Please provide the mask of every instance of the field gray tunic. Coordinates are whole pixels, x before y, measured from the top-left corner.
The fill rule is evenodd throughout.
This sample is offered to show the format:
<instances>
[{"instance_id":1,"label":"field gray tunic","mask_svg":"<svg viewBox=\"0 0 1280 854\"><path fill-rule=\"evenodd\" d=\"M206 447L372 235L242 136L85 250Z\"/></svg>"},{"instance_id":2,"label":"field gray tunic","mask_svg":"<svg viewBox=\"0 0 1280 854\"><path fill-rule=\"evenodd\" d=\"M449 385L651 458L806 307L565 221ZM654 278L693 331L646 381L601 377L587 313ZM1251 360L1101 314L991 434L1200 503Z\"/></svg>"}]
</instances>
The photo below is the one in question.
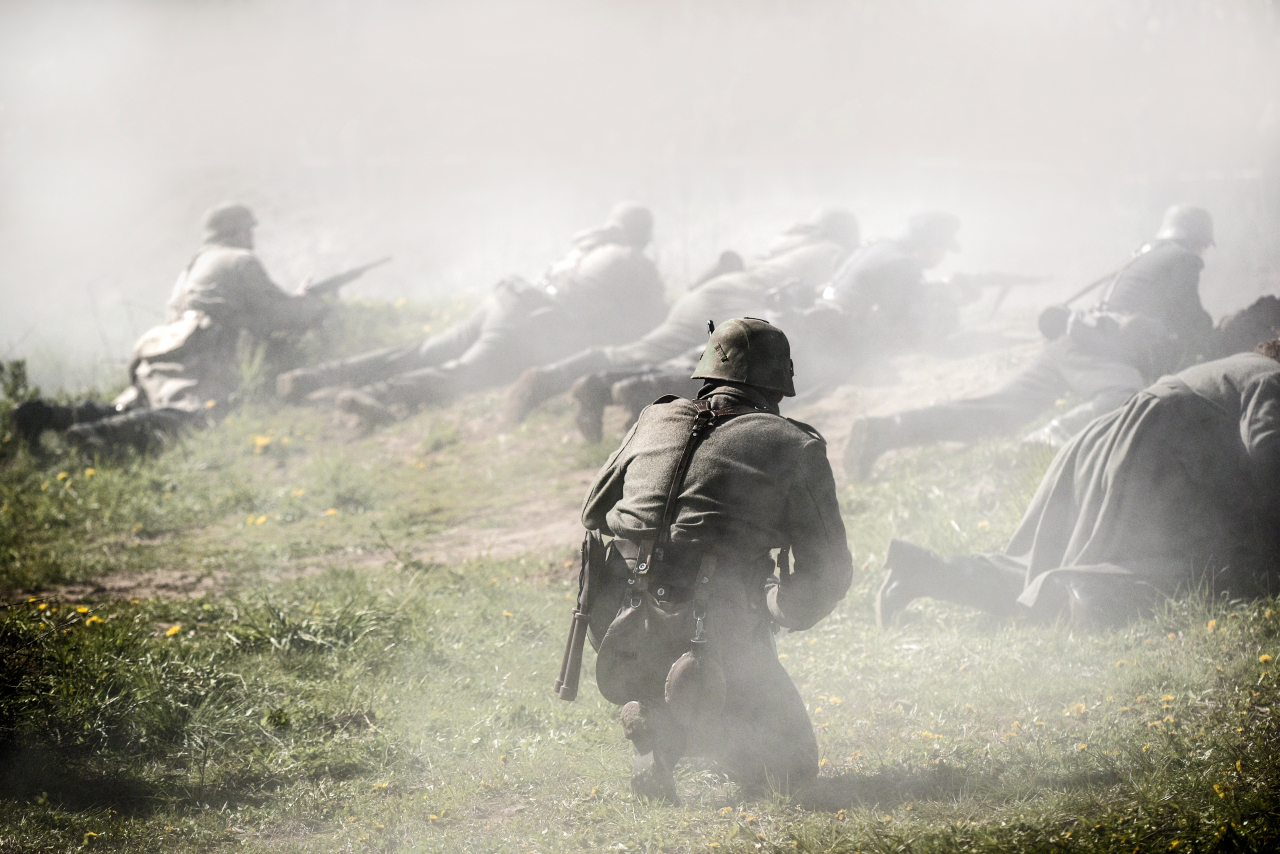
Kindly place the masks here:
<instances>
[{"instance_id":1,"label":"field gray tunic","mask_svg":"<svg viewBox=\"0 0 1280 854\"><path fill-rule=\"evenodd\" d=\"M669 551L715 551L719 567L712 583L708 622L713 650L725 673L728 697L719 720L688 732L688 754L716 758L734 780L750 785L772 780L813 778L818 772L818 746L802 699L779 661L773 639L773 622L796 630L808 628L830 612L849 588L853 567L823 441L804 428L777 415L777 406L750 388L720 385L703 390L715 409L747 404L761 411L739 415L712 428L695 451L678 501ZM585 501L582 516L585 527L634 541L655 538L672 478L697 413L690 400L678 399L648 406L621 445L602 468ZM773 581L770 549L789 544L794 553L794 569L789 578ZM647 693L660 702L664 689L659 681Z\"/></svg>"}]
</instances>

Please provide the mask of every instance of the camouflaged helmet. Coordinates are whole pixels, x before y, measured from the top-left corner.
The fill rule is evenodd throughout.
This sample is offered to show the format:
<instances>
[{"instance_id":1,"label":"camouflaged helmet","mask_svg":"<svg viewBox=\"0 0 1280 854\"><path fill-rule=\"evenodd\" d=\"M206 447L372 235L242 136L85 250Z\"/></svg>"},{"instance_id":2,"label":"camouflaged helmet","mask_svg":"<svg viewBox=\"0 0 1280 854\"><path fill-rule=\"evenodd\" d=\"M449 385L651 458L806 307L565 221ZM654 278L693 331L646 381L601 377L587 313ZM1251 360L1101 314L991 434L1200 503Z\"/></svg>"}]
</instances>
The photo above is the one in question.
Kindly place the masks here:
<instances>
[{"instance_id":1,"label":"camouflaged helmet","mask_svg":"<svg viewBox=\"0 0 1280 854\"><path fill-rule=\"evenodd\" d=\"M1165 212L1161 226L1156 235L1157 240L1171 240L1186 244L1189 248L1198 249L1215 245L1212 219L1208 211L1201 207L1190 205L1173 205Z\"/></svg>"},{"instance_id":2,"label":"camouflaged helmet","mask_svg":"<svg viewBox=\"0 0 1280 854\"><path fill-rule=\"evenodd\" d=\"M714 330L692 378L725 380L781 393L785 396L794 396L793 369L788 340L783 332L775 326L763 320L748 317L726 321Z\"/></svg>"},{"instance_id":3,"label":"camouflaged helmet","mask_svg":"<svg viewBox=\"0 0 1280 854\"><path fill-rule=\"evenodd\" d=\"M212 238L222 237L235 234L245 229L256 226L257 222L250 210L244 205L237 203L223 203L209 210L206 214L204 220L204 227L207 237Z\"/></svg>"}]
</instances>

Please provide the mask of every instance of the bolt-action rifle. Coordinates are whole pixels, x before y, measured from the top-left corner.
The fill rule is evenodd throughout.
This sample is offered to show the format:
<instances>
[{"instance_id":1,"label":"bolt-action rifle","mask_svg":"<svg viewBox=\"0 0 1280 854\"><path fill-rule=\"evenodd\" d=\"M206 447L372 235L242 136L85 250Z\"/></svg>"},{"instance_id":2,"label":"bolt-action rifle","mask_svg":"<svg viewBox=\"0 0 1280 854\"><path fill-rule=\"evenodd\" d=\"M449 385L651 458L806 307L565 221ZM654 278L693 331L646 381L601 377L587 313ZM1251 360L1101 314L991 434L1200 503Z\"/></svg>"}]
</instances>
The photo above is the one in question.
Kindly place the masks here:
<instances>
[{"instance_id":1,"label":"bolt-action rifle","mask_svg":"<svg viewBox=\"0 0 1280 854\"><path fill-rule=\"evenodd\" d=\"M352 268L346 271L322 280L304 284L300 291L306 295L325 296L336 293L343 286L357 279L370 270L390 261L392 257L388 256L361 266Z\"/></svg>"}]
</instances>

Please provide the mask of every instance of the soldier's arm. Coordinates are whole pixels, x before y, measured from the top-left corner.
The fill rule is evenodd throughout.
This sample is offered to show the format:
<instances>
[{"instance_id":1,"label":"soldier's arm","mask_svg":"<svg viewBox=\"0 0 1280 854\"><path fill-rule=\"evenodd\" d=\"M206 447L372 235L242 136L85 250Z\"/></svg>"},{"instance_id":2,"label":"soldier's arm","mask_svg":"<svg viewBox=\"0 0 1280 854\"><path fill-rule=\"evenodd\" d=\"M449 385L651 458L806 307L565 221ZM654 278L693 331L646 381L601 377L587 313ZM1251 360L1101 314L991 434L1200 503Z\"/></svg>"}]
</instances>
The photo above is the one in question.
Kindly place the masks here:
<instances>
[{"instance_id":1,"label":"soldier's arm","mask_svg":"<svg viewBox=\"0 0 1280 854\"><path fill-rule=\"evenodd\" d=\"M1169 290L1175 300L1172 306L1172 326L1179 336L1189 343L1194 343L1210 333L1213 327L1213 319L1203 307L1198 289L1203 263L1198 256L1188 256L1172 272L1173 281Z\"/></svg>"},{"instance_id":2,"label":"soldier's arm","mask_svg":"<svg viewBox=\"0 0 1280 854\"><path fill-rule=\"evenodd\" d=\"M787 523L794 565L791 575L769 590L768 603L771 615L778 624L790 630L808 629L830 613L849 588L852 577L852 558L847 545L845 530L840 516L833 478L824 443L811 439L802 450L797 468L797 474L787 498Z\"/></svg>"},{"instance_id":3,"label":"soldier's arm","mask_svg":"<svg viewBox=\"0 0 1280 854\"><path fill-rule=\"evenodd\" d=\"M622 499L625 474L625 466L621 464L624 452L637 430L634 424L620 446L610 457L599 472L584 501L581 516L584 527L608 535L612 535L606 520L606 514Z\"/></svg>"},{"instance_id":4,"label":"soldier's arm","mask_svg":"<svg viewBox=\"0 0 1280 854\"><path fill-rule=\"evenodd\" d=\"M1255 487L1260 493L1259 504L1271 521L1280 520L1280 376L1270 375L1248 390L1242 404L1241 433L1249 461Z\"/></svg>"},{"instance_id":5,"label":"soldier's arm","mask_svg":"<svg viewBox=\"0 0 1280 854\"><path fill-rule=\"evenodd\" d=\"M254 255L245 255L238 263L241 326L256 334L263 335L282 329L304 329L314 324L327 312L328 306L317 296L288 294L271 280L261 262Z\"/></svg>"}]
</instances>

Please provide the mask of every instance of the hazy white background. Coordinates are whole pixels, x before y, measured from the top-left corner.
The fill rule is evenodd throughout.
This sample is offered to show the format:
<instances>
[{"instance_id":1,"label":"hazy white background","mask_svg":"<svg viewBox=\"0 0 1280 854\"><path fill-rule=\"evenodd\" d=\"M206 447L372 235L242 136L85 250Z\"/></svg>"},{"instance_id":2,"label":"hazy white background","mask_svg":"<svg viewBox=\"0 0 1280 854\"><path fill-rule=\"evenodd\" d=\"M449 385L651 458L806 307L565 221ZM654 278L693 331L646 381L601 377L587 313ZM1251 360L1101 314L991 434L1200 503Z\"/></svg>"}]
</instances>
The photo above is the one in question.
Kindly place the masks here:
<instances>
[{"instance_id":1,"label":"hazy white background","mask_svg":"<svg viewBox=\"0 0 1280 854\"><path fill-rule=\"evenodd\" d=\"M777 229L823 204L849 205L871 235L892 233L913 208L942 206L962 215L964 252L949 267L1053 274L1056 284L1034 298L1044 302L1105 272L1154 230L1163 206L1182 199L1208 205L1218 220L1219 245L1204 276L1204 301L1216 315L1280 284L1280 5L1270 0L937 0L698 0L450 2L310 0L19 2L0 2L0 358L27 357L47 390L116 377L137 334L157 321L174 279L199 242L201 211L222 199L243 199L259 213L259 253L282 286L389 253L396 260L347 291L352 296L429 298L485 288L507 272L534 275L563 249L571 233L598 220L621 197L648 202L657 214L655 256L674 290L728 246L757 253Z\"/></svg>"}]
</instances>

